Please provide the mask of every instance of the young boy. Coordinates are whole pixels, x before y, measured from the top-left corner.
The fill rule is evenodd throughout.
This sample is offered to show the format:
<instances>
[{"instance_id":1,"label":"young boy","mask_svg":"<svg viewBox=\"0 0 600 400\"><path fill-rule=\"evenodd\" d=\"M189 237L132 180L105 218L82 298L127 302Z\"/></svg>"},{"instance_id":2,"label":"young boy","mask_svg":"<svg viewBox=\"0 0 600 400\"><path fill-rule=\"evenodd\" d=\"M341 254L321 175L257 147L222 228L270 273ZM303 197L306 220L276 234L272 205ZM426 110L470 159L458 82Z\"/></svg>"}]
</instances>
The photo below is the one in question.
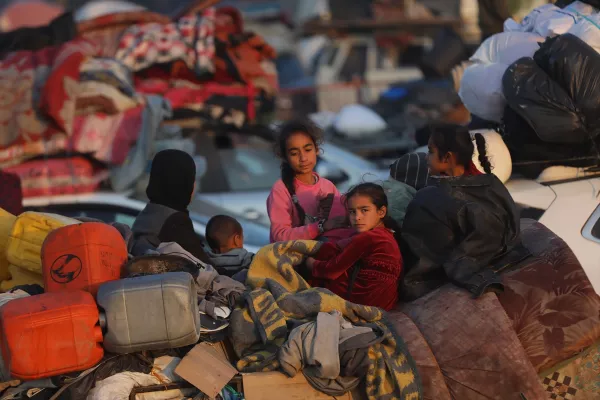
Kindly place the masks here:
<instances>
[{"instance_id":1,"label":"young boy","mask_svg":"<svg viewBox=\"0 0 600 400\"><path fill-rule=\"evenodd\" d=\"M214 266L218 273L239 280L240 272L248 269L255 255L249 252L243 248L244 237L242 227L236 219L225 215L217 215L208 222L206 229L206 237L208 244L212 250L208 255L210 264Z\"/></svg>"}]
</instances>

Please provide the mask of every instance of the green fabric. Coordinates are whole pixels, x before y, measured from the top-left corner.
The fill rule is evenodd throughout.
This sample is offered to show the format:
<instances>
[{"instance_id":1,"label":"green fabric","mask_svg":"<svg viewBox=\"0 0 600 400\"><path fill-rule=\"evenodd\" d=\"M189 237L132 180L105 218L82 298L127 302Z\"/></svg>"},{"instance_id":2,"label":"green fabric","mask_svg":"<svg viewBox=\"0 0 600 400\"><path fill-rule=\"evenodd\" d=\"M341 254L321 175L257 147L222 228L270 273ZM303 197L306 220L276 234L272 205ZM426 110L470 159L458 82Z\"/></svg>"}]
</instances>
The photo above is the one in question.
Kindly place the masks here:
<instances>
[{"instance_id":1,"label":"green fabric","mask_svg":"<svg viewBox=\"0 0 600 400\"><path fill-rule=\"evenodd\" d=\"M383 182L383 187L388 198L388 215L393 219L401 226L402 226L408 205L414 198L416 194L416 189L402 182L396 180L392 178L387 178L389 179Z\"/></svg>"}]
</instances>

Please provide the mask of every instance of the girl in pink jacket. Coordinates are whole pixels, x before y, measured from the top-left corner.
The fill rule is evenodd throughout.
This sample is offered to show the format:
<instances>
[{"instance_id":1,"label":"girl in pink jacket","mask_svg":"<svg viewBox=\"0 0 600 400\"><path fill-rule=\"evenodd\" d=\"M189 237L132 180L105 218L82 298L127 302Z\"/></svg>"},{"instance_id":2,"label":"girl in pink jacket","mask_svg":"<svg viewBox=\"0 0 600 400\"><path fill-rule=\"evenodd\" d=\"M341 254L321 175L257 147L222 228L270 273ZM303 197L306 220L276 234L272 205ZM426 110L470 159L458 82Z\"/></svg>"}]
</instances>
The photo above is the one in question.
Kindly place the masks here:
<instances>
[{"instance_id":1,"label":"girl in pink jacket","mask_svg":"<svg viewBox=\"0 0 600 400\"><path fill-rule=\"evenodd\" d=\"M346 208L338 191L333 183L314 172L321 141L320 130L308 121L293 121L282 125L276 146L276 153L281 159L281 179L275 183L267 200L267 209L271 224L270 242L302 239L334 241L347 238L354 234L348 223Z\"/></svg>"}]
</instances>

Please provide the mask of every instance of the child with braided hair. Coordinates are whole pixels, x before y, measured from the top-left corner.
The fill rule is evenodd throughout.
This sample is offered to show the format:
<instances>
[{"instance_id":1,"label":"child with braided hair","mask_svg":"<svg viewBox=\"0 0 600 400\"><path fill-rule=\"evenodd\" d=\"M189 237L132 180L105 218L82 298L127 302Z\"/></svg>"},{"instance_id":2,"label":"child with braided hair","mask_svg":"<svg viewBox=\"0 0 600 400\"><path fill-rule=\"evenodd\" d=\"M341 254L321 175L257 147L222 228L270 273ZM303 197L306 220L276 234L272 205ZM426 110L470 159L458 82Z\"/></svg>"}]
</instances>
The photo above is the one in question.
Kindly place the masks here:
<instances>
[{"instance_id":1,"label":"child with braided hair","mask_svg":"<svg viewBox=\"0 0 600 400\"><path fill-rule=\"evenodd\" d=\"M519 213L514 201L503 183L491 173L492 167L487 155L485 138L480 134L475 134L473 139L466 127L453 125L441 125L432 127L428 146L429 150L428 161L430 172L429 186L419 191L408 207L402 228L403 255L406 273L400 293L408 301L422 296L449 281L472 292L476 297L488 290L502 286L501 280L493 266L520 243L520 230ZM479 161L485 173L478 170L472 160L476 146L479 154Z\"/></svg>"}]
</instances>

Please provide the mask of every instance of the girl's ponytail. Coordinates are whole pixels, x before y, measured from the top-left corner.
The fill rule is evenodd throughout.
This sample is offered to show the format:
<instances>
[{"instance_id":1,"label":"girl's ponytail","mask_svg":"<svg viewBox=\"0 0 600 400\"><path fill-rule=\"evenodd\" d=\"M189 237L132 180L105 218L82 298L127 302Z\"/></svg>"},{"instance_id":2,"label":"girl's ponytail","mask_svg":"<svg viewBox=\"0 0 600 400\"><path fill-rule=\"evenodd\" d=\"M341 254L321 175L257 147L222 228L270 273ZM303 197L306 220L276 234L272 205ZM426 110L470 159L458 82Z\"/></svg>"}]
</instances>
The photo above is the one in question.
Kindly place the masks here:
<instances>
[{"instance_id":1,"label":"girl's ponytail","mask_svg":"<svg viewBox=\"0 0 600 400\"><path fill-rule=\"evenodd\" d=\"M305 219L306 215L304 210L300 204L296 195L295 190L294 184L295 174L288 162L284 161L281 164L281 178L289 193L299 215L300 224L304 224Z\"/></svg>"},{"instance_id":2,"label":"girl's ponytail","mask_svg":"<svg viewBox=\"0 0 600 400\"><path fill-rule=\"evenodd\" d=\"M481 133L476 133L474 136L479 156L478 155L478 159L486 174L491 174L492 167L490 162L487 156L486 141L484 137Z\"/></svg>"}]
</instances>

